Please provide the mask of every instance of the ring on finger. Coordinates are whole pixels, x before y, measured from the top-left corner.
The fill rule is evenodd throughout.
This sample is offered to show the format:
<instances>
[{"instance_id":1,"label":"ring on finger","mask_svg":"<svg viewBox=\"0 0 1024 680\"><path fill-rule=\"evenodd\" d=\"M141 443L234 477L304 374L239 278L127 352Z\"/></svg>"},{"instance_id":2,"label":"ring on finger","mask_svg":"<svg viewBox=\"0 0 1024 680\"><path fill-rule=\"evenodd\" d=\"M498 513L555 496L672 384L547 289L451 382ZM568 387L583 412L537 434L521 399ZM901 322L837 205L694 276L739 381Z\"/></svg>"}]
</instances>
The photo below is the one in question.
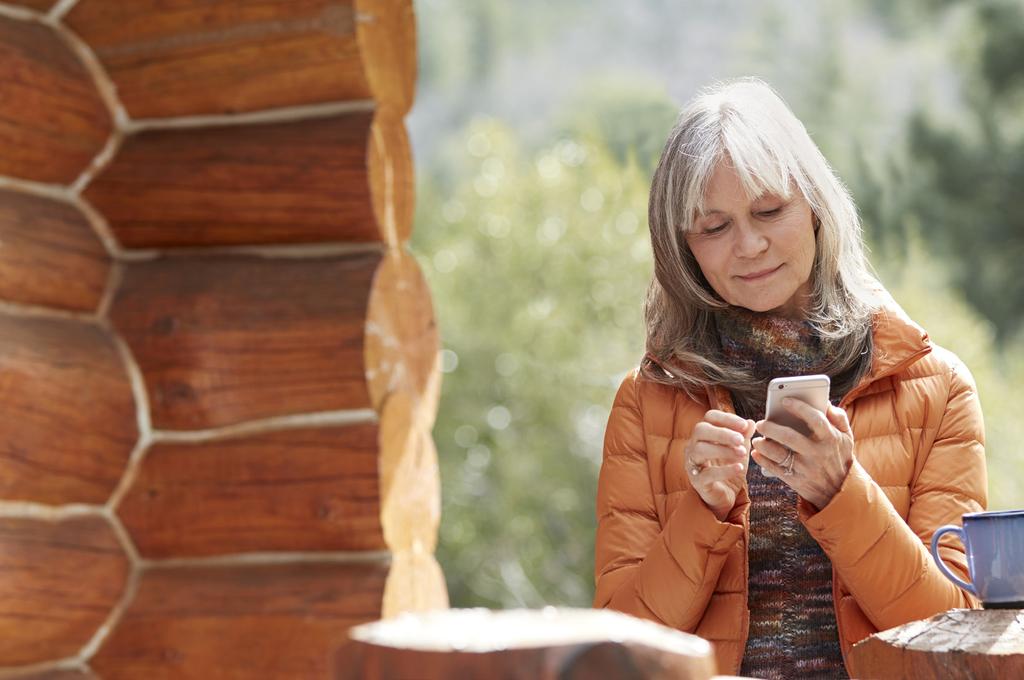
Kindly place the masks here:
<instances>
[{"instance_id":1,"label":"ring on finger","mask_svg":"<svg viewBox=\"0 0 1024 680\"><path fill-rule=\"evenodd\" d=\"M696 476L702 472L705 466L698 464L694 464L689 466L689 471L692 476Z\"/></svg>"},{"instance_id":2,"label":"ring on finger","mask_svg":"<svg viewBox=\"0 0 1024 680\"><path fill-rule=\"evenodd\" d=\"M778 464L783 468L785 476L790 476L794 474L793 463L794 463L795 453L791 448L785 446L787 453L786 457Z\"/></svg>"}]
</instances>

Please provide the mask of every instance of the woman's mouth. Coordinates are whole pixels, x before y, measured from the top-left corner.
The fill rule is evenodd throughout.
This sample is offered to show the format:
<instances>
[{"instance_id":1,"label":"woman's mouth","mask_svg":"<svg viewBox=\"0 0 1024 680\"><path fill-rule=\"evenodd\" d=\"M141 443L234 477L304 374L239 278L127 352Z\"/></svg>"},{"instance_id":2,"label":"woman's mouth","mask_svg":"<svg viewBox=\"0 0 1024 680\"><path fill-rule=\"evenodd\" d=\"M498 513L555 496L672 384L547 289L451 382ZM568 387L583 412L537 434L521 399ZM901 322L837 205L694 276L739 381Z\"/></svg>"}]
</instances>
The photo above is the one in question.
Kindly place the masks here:
<instances>
[{"instance_id":1,"label":"woman's mouth","mask_svg":"<svg viewBox=\"0 0 1024 680\"><path fill-rule=\"evenodd\" d=\"M744 275L738 275L737 277L744 281L749 282L759 281L768 277L780 269L783 265L781 264L775 267L761 270Z\"/></svg>"}]
</instances>

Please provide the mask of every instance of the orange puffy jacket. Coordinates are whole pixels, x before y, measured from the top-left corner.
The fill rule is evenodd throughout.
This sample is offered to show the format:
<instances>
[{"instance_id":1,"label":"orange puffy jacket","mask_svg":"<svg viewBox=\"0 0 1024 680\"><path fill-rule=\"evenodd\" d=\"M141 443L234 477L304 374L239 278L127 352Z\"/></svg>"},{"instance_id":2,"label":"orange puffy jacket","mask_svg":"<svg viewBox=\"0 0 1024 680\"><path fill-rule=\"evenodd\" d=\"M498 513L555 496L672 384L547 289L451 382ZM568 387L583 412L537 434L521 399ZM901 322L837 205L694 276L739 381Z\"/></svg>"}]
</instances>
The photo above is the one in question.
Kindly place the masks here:
<instances>
[{"instance_id":1,"label":"orange puffy jacket","mask_svg":"<svg viewBox=\"0 0 1024 680\"><path fill-rule=\"evenodd\" d=\"M949 609L979 606L975 598L952 584L939 571L926 548L935 530L945 524L961 524L961 514L985 509L987 501L982 413L971 374L954 354L935 345L893 302L874 315L874 358L867 376L840 401L850 417L855 440L855 460L838 494L819 512L801 499L797 505L798 518L830 558L833 568L833 595L843 659L852 645L873 633ZM720 522L687 482L684 448L693 428L710 408L733 411L728 390L710 389L704 400L691 400L683 391L644 379L635 370L624 379L616 395L607 426L597 495L596 578L595 607L608 607L696 634L714 643L720 673L738 673L748 633L747 531L750 501L744 487L726 521ZM943 541L940 549L947 563L965 579L968 572L962 546Z\"/></svg>"}]
</instances>

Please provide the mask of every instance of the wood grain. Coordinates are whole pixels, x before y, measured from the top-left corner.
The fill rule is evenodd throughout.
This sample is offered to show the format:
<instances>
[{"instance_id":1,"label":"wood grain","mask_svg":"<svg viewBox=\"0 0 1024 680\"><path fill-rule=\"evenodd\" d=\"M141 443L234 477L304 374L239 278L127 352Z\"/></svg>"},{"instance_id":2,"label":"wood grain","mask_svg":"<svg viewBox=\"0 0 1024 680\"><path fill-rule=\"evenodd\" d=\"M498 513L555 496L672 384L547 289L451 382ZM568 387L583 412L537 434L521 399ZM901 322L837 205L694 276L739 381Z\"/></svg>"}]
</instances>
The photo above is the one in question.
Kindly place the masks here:
<instances>
[{"instance_id":1,"label":"wood grain","mask_svg":"<svg viewBox=\"0 0 1024 680\"><path fill-rule=\"evenodd\" d=\"M47 671L31 672L9 676L11 680L99 680L94 674L88 671L70 670L51 670Z\"/></svg>"},{"instance_id":2,"label":"wood grain","mask_svg":"<svg viewBox=\"0 0 1024 680\"><path fill-rule=\"evenodd\" d=\"M71 670L51 670L47 671L29 672L23 674L18 674L10 676L10 680L99 680L94 674L89 671Z\"/></svg>"},{"instance_id":3,"label":"wood grain","mask_svg":"<svg viewBox=\"0 0 1024 680\"><path fill-rule=\"evenodd\" d=\"M334 677L338 680L380 680L394 678L440 679L581 680L606 677L630 680L710 680L714 675L715 663L710 643L695 636L609 610L580 610L547 608L543 610L514 610L490 612L482 609L433 611L357 626L351 632L351 639L334 657Z\"/></svg>"},{"instance_id":4,"label":"wood grain","mask_svg":"<svg viewBox=\"0 0 1024 680\"><path fill-rule=\"evenodd\" d=\"M147 453L133 485L117 510L143 557L201 556L259 551L384 550L380 516L377 423L346 426L306 428L192 444L166 443L154 445Z\"/></svg>"},{"instance_id":5,"label":"wood grain","mask_svg":"<svg viewBox=\"0 0 1024 680\"><path fill-rule=\"evenodd\" d=\"M373 113L358 112L337 116L292 122L142 132L127 139L111 162L86 189L83 195L104 215L120 243L129 248L336 242L371 242L384 240L375 217L368 159ZM411 184L407 176L396 190L410 193L395 199L396 203L411 201ZM394 140L388 150L397 156L410 153Z\"/></svg>"},{"instance_id":6,"label":"wood grain","mask_svg":"<svg viewBox=\"0 0 1024 680\"><path fill-rule=\"evenodd\" d=\"M417 70L416 30L413 3L407 0L355 0L358 16L364 19L358 23L357 37L360 51L366 64L367 76L376 101L399 115L407 114L413 103Z\"/></svg>"},{"instance_id":7,"label":"wood grain","mask_svg":"<svg viewBox=\"0 0 1024 680\"><path fill-rule=\"evenodd\" d=\"M390 0L388 4L406 8L374 14L370 37L359 40L357 32L366 30L358 19L352 0L179 0L170 7L164 0L81 0L66 17L66 23L90 44L115 83L127 111L134 118L233 113L324 102L369 99L377 96L390 99L402 93L404 105L411 94L411 85L392 85L392 80L410 84L415 78L415 41L410 0ZM363 48L368 40L375 49Z\"/></svg>"},{"instance_id":8,"label":"wood grain","mask_svg":"<svg viewBox=\"0 0 1024 680\"><path fill-rule=\"evenodd\" d=\"M41 12L46 12L56 4L57 0L5 0L5 3L29 8Z\"/></svg>"},{"instance_id":9,"label":"wood grain","mask_svg":"<svg viewBox=\"0 0 1024 680\"><path fill-rule=\"evenodd\" d=\"M877 679L968 680L987 678L995 679L1024 677L1024 610L996 610L951 610L928 619L910 623L878 633L853 646L847 660L853 677Z\"/></svg>"},{"instance_id":10,"label":"wood grain","mask_svg":"<svg viewBox=\"0 0 1024 680\"><path fill-rule=\"evenodd\" d=\"M418 397L425 397L431 393L429 387L436 379L433 372L441 370L438 361L439 337L432 306L430 290L414 257L403 249L390 249L380 267L374 281L367 314L368 326L365 363L371 369L369 387L372 403L380 411L385 397L396 389L402 389Z\"/></svg>"},{"instance_id":11,"label":"wood grain","mask_svg":"<svg viewBox=\"0 0 1024 680\"><path fill-rule=\"evenodd\" d=\"M411 234L414 209L414 171L409 142L403 118L378 110L370 131L370 144L368 161L369 177L374 214L383 241L393 246L399 246L408 240Z\"/></svg>"},{"instance_id":12,"label":"wood grain","mask_svg":"<svg viewBox=\"0 0 1024 680\"><path fill-rule=\"evenodd\" d=\"M345 640L349 626L379 618L387 566L379 564L304 564L170 568L158 568L145 571L132 605L90 663L103 680L166 680L205 680L322 678L327 676L330 653Z\"/></svg>"},{"instance_id":13,"label":"wood grain","mask_svg":"<svg viewBox=\"0 0 1024 680\"><path fill-rule=\"evenodd\" d=\"M106 142L112 130L110 115L91 78L76 57L52 29L41 23L0 17L0 81L3 85L3 106L0 115L0 175L47 183L70 183L84 170Z\"/></svg>"},{"instance_id":14,"label":"wood grain","mask_svg":"<svg viewBox=\"0 0 1024 680\"><path fill-rule=\"evenodd\" d=\"M106 619L122 594L130 567L110 526L102 517L76 517L53 522L39 519L0 518L0 615L0 666L26 665L73 655L87 642Z\"/></svg>"},{"instance_id":15,"label":"wood grain","mask_svg":"<svg viewBox=\"0 0 1024 680\"><path fill-rule=\"evenodd\" d=\"M105 249L83 215L73 206L48 199L0 188L0 298L9 301L83 311L95 311L105 289L110 267L110 261Z\"/></svg>"},{"instance_id":16,"label":"wood grain","mask_svg":"<svg viewBox=\"0 0 1024 680\"><path fill-rule=\"evenodd\" d=\"M120 479L138 433L134 400L127 375L110 334L97 326L73 320L18 317L0 314L0 445L0 499L33 501L54 504L77 503L104 503Z\"/></svg>"},{"instance_id":17,"label":"wood grain","mask_svg":"<svg viewBox=\"0 0 1024 680\"><path fill-rule=\"evenodd\" d=\"M405 613L427 611L448 608L449 603L445 579L442 571L433 554L417 550L407 550L393 554L389 573L384 592L381 618L392 618Z\"/></svg>"},{"instance_id":18,"label":"wood grain","mask_svg":"<svg viewBox=\"0 0 1024 680\"><path fill-rule=\"evenodd\" d=\"M380 257L377 253L318 259L270 260L254 257L173 258L127 265L111 310L111 321L128 343L142 371L150 399L154 427L175 430L207 428L274 416L369 407L363 355L367 299Z\"/></svg>"},{"instance_id":19,"label":"wood grain","mask_svg":"<svg viewBox=\"0 0 1024 680\"><path fill-rule=\"evenodd\" d=\"M389 395L384 404L380 419L381 426L380 471L382 506L381 514L384 536L388 546L393 552L410 551L433 553L436 543L441 511L441 490L436 449L425 419L419 416L416 398L405 391L399 390Z\"/></svg>"}]
</instances>

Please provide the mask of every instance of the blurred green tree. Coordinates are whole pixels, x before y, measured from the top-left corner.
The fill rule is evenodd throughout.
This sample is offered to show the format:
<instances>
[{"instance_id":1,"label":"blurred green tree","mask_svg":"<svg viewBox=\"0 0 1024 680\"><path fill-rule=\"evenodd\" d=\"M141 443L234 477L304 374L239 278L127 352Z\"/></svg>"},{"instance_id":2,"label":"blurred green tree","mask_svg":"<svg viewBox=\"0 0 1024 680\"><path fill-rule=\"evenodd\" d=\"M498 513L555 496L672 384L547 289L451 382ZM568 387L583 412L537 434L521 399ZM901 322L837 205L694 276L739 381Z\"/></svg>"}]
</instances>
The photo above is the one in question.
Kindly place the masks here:
<instances>
[{"instance_id":1,"label":"blurred green tree","mask_svg":"<svg viewBox=\"0 0 1024 680\"><path fill-rule=\"evenodd\" d=\"M440 455L443 489L443 515L438 556L446 572L452 603L505 607L563 603L587 606L592 596L594 501L604 428L612 396L623 374L637 364L644 348L640 302L652 270L645 221L647 177L630 157L624 164L603 145L583 137L563 137L535 153L524 153L512 132L496 120L478 120L456 141L463 153L442 154L449 164L461 157L464 167L447 169L462 178L449 193L436 190L429 167L421 180L413 250L419 255L435 298L444 351L445 378L435 436Z\"/></svg>"},{"instance_id":2,"label":"blurred green tree","mask_svg":"<svg viewBox=\"0 0 1024 680\"><path fill-rule=\"evenodd\" d=\"M678 115L679 105L671 99L660 82L643 78L635 74L606 74L583 84L568 104L554 127L563 135L586 137L605 147L618 164L625 166L633 159L647 176L653 174L668 134Z\"/></svg>"},{"instance_id":3,"label":"blurred green tree","mask_svg":"<svg viewBox=\"0 0 1024 680\"><path fill-rule=\"evenodd\" d=\"M972 6L974 19L965 31L959 65L966 115L955 124L935 119L926 108L919 111L910 122L909 145L914 164L907 176L907 210L917 216L953 272L954 282L964 290L968 301L995 324L997 339L1004 340L1020 331L1024 312L1024 277L1019 276L1024 252L1024 205L1017 201L1017 192L1024 180L1024 7L1019 0L992 0Z\"/></svg>"}]
</instances>

